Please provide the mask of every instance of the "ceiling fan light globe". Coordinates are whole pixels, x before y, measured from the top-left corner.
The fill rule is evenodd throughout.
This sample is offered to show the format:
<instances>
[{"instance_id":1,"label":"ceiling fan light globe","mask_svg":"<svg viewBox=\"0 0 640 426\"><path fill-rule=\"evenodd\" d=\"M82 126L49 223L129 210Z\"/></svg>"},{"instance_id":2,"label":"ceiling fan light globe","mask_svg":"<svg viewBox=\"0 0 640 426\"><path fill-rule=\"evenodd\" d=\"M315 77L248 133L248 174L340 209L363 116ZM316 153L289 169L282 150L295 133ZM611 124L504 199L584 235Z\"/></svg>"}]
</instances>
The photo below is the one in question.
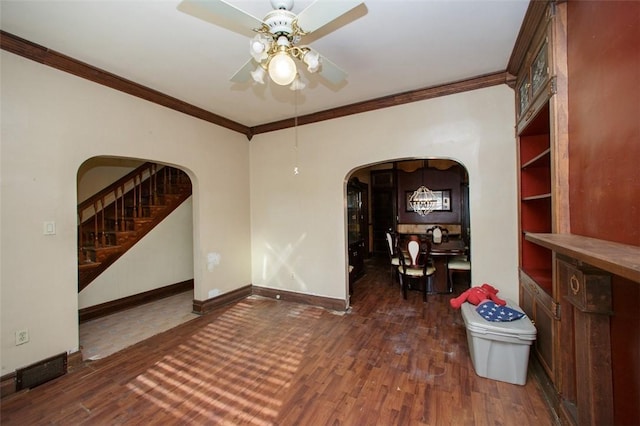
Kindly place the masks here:
<instances>
[{"instance_id":1,"label":"ceiling fan light globe","mask_svg":"<svg viewBox=\"0 0 640 426\"><path fill-rule=\"evenodd\" d=\"M300 91L306 88L306 84L299 78L299 74L294 80L289 87L291 91Z\"/></svg>"},{"instance_id":2,"label":"ceiling fan light globe","mask_svg":"<svg viewBox=\"0 0 640 426\"><path fill-rule=\"evenodd\" d=\"M263 60L267 59L268 55L268 50L270 49L271 41L267 38L261 37L260 35L256 35L253 39L250 40L250 53L253 58L258 62L262 62Z\"/></svg>"},{"instance_id":3,"label":"ceiling fan light globe","mask_svg":"<svg viewBox=\"0 0 640 426\"><path fill-rule=\"evenodd\" d=\"M303 60L303 62L308 65L307 70L312 73L317 72L320 66L320 58L318 53L313 51L309 51L304 55Z\"/></svg>"},{"instance_id":4,"label":"ceiling fan light globe","mask_svg":"<svg viewBox=\"0 0 640 426\"><path fill-rule=\"evenodd\" d=\"M254 82L261 84L265 84L264 79L265 73L266 75L264 68L260 66L258 66L255 70L250 73L252 78L253 78Z\"/></svg>"},{"instance_id":5,"label":"ceiling fan light globe","mask_svg":"<svg viewBox=\"0 0 640 426\"><path fill-rule=\"evenodd\" d=\"M287 85L291 84L297 75L297 71L295 63L288 53L282 51L275 54L271 59L268 66L268 72L270 77L276 84L283 85Z\"/></svg>"},{"instance_id":6,"label":"ceiling fan light globe","mask_svg":"<svg viewBox=\"0 0 640 426\"><path fill-rule=\"evenodd\" d=\"M260 41L253 39L251 42L251 53L254 54L260 54L264 52L265 50L265 46Z\"/></svg>"}]
</instances>

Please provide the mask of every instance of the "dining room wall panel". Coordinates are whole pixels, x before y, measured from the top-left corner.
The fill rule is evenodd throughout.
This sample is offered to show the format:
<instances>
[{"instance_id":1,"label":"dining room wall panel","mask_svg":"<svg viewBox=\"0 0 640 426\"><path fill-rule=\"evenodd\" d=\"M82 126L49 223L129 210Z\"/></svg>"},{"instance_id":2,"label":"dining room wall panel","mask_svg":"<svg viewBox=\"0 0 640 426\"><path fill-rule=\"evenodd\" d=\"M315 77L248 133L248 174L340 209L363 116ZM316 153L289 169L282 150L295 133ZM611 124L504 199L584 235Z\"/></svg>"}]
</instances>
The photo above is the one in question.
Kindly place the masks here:
<instances>
[{"instance_id":1,"label":"dining room wall panel","mask_svg":"<svg viewBox=\"0 0 640 426\"><path fill-rule=\"evenodd\" d=\"M447 170L441 170L430 168L420 169L410 173L402 171L397 171L398 192L397 202L398 204L398 222L405 224L431 224L435 223L448 224L461 224L461 178L459 165ZM425 216L421 216L414 212L407 209L407 194L411 193L420 187L422 184L434 191L445 190L450 190L450 211L434 211Z\"/></svg>"}]
</instances>

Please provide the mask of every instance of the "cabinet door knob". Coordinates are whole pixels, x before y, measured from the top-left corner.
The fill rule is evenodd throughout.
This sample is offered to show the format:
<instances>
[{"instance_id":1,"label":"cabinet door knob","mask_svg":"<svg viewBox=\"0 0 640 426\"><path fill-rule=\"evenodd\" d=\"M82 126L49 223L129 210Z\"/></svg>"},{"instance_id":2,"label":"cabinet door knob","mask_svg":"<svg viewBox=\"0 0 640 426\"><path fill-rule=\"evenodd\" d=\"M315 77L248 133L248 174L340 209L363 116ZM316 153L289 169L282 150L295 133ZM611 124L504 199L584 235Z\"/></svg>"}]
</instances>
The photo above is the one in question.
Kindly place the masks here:
<instances>
[{"instance_id":1,"label":"cabinet door knob","mask_svg":"<svg viewBox=\"0 0 640 426\"><path fill-rule=\"evenodd\" d=\"M580 290L580 282L576 276L575 277L575 274L571 276L570 281L570 287L573 294L576 295Z\"/></svg>"}]
</instances>

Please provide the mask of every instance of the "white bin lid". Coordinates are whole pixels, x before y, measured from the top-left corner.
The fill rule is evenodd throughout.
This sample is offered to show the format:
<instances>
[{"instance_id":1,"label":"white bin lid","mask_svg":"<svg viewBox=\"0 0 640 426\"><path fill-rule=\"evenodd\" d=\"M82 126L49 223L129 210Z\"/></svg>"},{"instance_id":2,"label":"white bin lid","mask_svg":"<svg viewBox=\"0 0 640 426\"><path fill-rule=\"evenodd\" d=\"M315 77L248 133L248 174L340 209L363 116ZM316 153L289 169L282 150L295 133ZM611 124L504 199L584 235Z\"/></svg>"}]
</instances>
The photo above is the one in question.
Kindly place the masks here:
<instances>
[{"instance_id":1,"label":"white bin lid","mask_svg":"<svg viewBox=\"0 0 640 426\"><path fill-rule=\"evenodd\" d=\"M508 337L516 337L522 340L535 340L537 330L530 320L526 315L520 319L506 322L496 322L488 321L481 316L476 310L477 306L466 302L461 305L462 315L466 326L469 331L481 334L491 334ZM519 306L511 300L505 299L509 308L523 312Z\"/></svg>"}]
</instances>

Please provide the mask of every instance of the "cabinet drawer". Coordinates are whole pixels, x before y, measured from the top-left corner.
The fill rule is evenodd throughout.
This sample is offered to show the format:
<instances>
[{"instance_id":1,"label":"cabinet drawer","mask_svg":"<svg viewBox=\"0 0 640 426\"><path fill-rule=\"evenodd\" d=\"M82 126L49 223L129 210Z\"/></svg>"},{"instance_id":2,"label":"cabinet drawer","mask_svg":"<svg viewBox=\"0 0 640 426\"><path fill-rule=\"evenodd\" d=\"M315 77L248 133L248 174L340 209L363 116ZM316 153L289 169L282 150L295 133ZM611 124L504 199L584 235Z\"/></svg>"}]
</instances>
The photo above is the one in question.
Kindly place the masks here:
<instances>
[{"instance_id":1,"label":"cabinet drawer","mask_svg":"<svg viewBox=\"0 0 640 426\"><path fill-rule=\"evenodd\" d=\"M611 301L611 296L610 275L603 271L582 265L569 259L561 259L559 258L557 262L559 278L567 290L565 296L570 303L582 312L599 313L610 313L612 308Z\"/></svg>"}]
</instances>

